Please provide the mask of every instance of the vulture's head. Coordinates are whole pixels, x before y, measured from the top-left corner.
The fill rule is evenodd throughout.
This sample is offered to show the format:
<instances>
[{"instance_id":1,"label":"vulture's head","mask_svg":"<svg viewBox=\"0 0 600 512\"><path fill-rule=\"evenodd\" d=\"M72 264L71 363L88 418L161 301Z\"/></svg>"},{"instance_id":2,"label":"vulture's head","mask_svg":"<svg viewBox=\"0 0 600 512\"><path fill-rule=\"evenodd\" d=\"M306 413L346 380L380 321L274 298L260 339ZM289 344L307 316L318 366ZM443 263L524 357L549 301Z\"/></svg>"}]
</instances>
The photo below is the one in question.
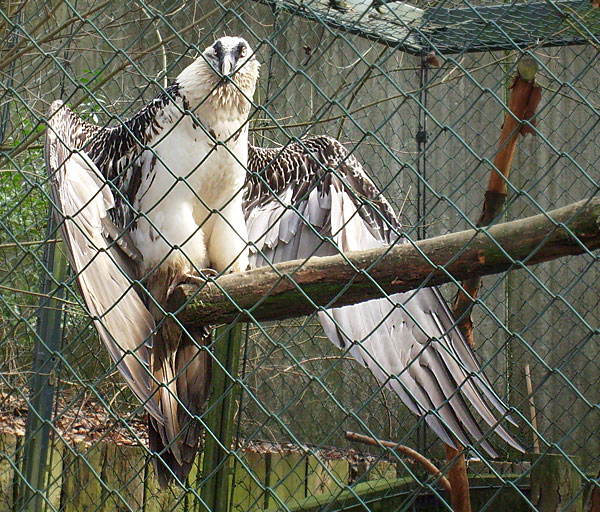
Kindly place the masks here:
<instances>
[{"instance_id":1,"label":"vulture's head","mask_svg":"<svg viewBox=\"0 0 600 512\"><path fill-rule=\"evenodd\" d=\"M217 108L236 108L247 115L250 108L250 101L253 96L259 74L260 65L252 49L246 40L240 37L225 36L219 39L205 50L199 58L179 75L178 80L188 101L201 103L206 102ZM214 105L215 101L220 105Z\"/></svg>"}]
</instances>

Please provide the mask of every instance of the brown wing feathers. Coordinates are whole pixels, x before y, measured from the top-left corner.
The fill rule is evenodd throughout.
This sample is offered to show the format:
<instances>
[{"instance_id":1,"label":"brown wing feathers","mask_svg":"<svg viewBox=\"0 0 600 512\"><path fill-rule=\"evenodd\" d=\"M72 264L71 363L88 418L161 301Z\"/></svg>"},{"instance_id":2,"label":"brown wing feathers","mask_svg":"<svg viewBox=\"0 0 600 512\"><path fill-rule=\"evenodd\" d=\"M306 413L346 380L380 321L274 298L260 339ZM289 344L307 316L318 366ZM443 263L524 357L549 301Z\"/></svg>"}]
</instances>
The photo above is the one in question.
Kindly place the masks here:
<instances>
[{"instance_id":1,"label":"brown wing feathers","mask_svg":"<svg viewBox=\"0 0 600 512\"><path fill-rule=\"evenodd\" d=\"M46 159L53 200L70 257L82 294L102 340L126 381L150 413L149 426L150 449L161 456L164 464L155 459L160 484L165 487L174 473L181 480L185 479L197 450L201 427L190 415L199 415L208 396L210 380L210 354L201 348L210 343L210 332L205 329L194 329L185 333L169 319L163 319L169 278L156 273L147 277L145 283L154 301L139 293L133 283L138 278L137 269L141 256L127 235L127 226L134 218L129 200L139 184L135 138L130 137L120 142L118 128L101 129L83 121L59 101L51 106L46 142ZM131 125L142 131L145 127L139 122Z\"/></svg>"},{"instance_id":2,"label":"brown wing feathers","mask_svg":"<svg viewBox=\"0 0 600 512\"><path fill-rule=\"evenodd\" d=\"M117 246L104 236L105 225L110 222L108 212L114 205L114 198L96 166L86 154L74 151L82 144L88 134L94 133L90 126L79 120L57 102L53 105L46 142L46 158L54 203L63 235L86 305L95 319L95 324L114 361L128 383L150 413L162 421L163 417L151 396L150 375L147 368L152 340L154 321L133 286L130 266Z\"/></svg>"},{"instance_id":3,"label":"brown wing feathers","mask_svg":"<svg viewBox=\"0 0 600 512\"><path fill-rule=\"evenodd\" d=\"M415 414L423 415L430 426L447 444L453 445L456 438L464 445L474 438L491 456L496 454L484 435L468 405L511 446L522 450L519 444L498 421L483 395L500 415L511 422L507 409L496 395L461 334L455 327L453 318L436 288L425 289L318 313L324 330L331 340L369 368L381 383L391 387ZM402 242L399 223L391 207L370 179L356 158L348 153L337 140L327 137L314 137L276 149L250 148L249 169L252 174L246 196L246 216L250 240L255 243L250 259L256 266L315 255L322 256Z\"/></svg>"}]
</instances>

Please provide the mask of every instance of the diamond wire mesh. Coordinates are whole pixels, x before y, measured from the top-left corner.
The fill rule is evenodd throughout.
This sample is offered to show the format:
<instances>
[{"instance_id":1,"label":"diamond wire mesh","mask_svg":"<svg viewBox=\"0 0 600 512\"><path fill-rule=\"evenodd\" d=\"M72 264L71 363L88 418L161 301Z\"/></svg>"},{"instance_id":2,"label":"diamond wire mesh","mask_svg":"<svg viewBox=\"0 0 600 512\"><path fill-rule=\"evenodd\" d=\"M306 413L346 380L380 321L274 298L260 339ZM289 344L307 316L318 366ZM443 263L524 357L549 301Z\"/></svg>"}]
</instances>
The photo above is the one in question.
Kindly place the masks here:
<instances>
[{"instance_id":1,"label":"diamond wire mesh","mask_svg":"<svg viewBox=\"0 0 600 512\"><path fill-rule=\"evenodd\" d=\"M0 66L2 90L2 185L0 258L2 448L0 478L3 505L24 509L17 497L27 477L22 471L23 437L30 390L40 277L46 273L43 257L48 200L41 139L48 103L59 97L71 103L81 115L103 126L128 117L148 101L201 50L222 34L242 34L257 48L263 68L254 103L261 106L250 123L255 144L286 143L290 138L323 133L337 137L363 163L400 215L410 239L470 228L478 215L506 107L507 78L513 75L521 44L510 30L498 31L502 18L481 38L481 25L472 34L452 27L431 35L430 26L442 19L442 9L473 10L474 4L451 2L417 4L439 17L407 22L404 15L371 13L349 22L359 9L343 12L323 2L260 4L248 1L205 4L85 2L4 2L1 13L3 62ZM314 317L249 327L242 365L244 390L237 419L233 510L292 509L314 494L350 492L366 511L375 506L360 484L369 480L373 487L407 477L410 485L384 490L383 497L398 496L394 510L418 508L429 493L422 470L387 451L368 449L342 439L346 429L412 445L436 461L443 458L443 444L363 367L328 342ZM474 310L478 351L486 373L500 396L521 412L519 439L530 450L532 439L523 366L530 363L542 446L563 453L590 482L598 471L598 296L595 258L588 253L485 279L481 298ZM161 493L151 475L140 408L102 348L70 275L64 302L64 328L58 360L47 482L42 492L49 510L195 510L201 508L198 487L204 477L193 471L188 493L176 488ZM514 160L505 219L519 218L562 206L597 193L598 144L598 42L592 31L596 13L581 16L555 2L547 3L577 26L578 36L567 41L557 28L562 43L587 42L577 46L544 47L556 42L548 32L528 40L528 51L539 62L543 99L538 112L537 137L522 139ZM390 18L408 51L426 41L440 54L441 66L428 68L425 87L420 57L396 50L387 37L360 38L358 24ZM526 487L529 473L524 457L498 446L506 463L471 460L471 474L497 474L488 487L510 488L499 473L517 473L517 484ZM459 52L445 55L444 34L453 34L462 46ZM428 140L420 146L414 137L426 118ZM504 16L521 21L514 8L529 4L509 4ZM448 498L439 496L439 509L449 509ZM482 41L493 51L473 53ZM449 299L456 287L443 288ZM487 43L496 34L501 44ZM493 507L490 495L481 504Z\"/></svg>"}]
</instances>

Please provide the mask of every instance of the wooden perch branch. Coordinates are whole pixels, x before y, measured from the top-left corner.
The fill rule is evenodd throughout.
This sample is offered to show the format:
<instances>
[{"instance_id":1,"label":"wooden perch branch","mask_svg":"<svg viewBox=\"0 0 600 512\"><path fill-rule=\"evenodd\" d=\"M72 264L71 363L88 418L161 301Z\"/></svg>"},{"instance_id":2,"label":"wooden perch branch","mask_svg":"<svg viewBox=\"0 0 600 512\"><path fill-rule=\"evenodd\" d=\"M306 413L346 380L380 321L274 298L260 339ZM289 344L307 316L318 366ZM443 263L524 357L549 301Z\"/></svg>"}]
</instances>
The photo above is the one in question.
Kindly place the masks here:
<instances>
[{"instance_id":1,"label":"wooden perch branch","mask_svg":"<svg viewBox=\"0 0 600 512\"><path fill-rule=\"evenodd\" d=\"M363 435L351 432L345 432L345 438L352 441L370 445L373 446L383 446L394 450L412 459L423 466L430 474L439 479L440 485L449 492L451 491L450 483L437 467L425 457L416 451L404 445L388 441L379 440Z\"/></svg>"},{"instance_id":2,"label":"wooden perch branch","mask_svg":"<svg viewBox=\"0 0 600 512\"><path fill-rule=\"evenodd\" d=\"M457 449L449 445L445 444L446 461L450 466L448 476L451 487L451 504L454 512L472 512L470 497L469 481L467 475L467 468L463 450L465 449L457 442Z\"/></svg>"},{"instance_id":3,"label":"wooden perch branch","mask_svg":"<svg viewBox=\"0 0 600 512\"><path fill-rule=\"evenodd\" d=\"M597 223L600 215L600 198L592 198L543 214L494 226L485 230L469 230L420 241L415 244L399 244L394 247L352 252L340 255L287 262L242 273L235 273L223 276L202 286L187 284L178 286L169 300L169 310L175 312L182 323L192 325L212 325L232 322L242 313L244 319L252 318L258 321L287 319L315 312L315 306L342 306L382 297L381 287L387 294L412 290L424 285L431 286L467 278L471 275L489 275L562 257L600 248L600 230Z\"/></svg>"}]
</instances>

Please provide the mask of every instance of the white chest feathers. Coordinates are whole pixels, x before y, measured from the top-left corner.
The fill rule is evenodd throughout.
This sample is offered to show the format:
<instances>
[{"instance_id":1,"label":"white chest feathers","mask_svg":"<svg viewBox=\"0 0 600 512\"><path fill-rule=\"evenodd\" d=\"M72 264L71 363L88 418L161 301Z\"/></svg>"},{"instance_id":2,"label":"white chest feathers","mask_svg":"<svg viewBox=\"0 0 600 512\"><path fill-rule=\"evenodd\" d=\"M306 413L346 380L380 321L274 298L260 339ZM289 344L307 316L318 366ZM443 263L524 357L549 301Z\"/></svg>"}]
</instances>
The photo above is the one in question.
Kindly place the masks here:
<instances>
[{"instance_id":1,"label":"white chest feathers","mask_svg":"<svg viewBox=\"0 0 600 512\"><path fill-rule=\"evenodd\" d=\"M131 234L144 259L144 273L158 267L176 267L180 273L192 273L208 267L221 271L228 269L239 271L247 267L247 233L242 207L242 191L245 180L248 154L248 133L245 119L218 118L207 120L199 111L196 122L189 114L181 116L157 137L151 151L147 151L143 158L142 179L135 206L142 216Z\"/></svg>"}]
</instances>

